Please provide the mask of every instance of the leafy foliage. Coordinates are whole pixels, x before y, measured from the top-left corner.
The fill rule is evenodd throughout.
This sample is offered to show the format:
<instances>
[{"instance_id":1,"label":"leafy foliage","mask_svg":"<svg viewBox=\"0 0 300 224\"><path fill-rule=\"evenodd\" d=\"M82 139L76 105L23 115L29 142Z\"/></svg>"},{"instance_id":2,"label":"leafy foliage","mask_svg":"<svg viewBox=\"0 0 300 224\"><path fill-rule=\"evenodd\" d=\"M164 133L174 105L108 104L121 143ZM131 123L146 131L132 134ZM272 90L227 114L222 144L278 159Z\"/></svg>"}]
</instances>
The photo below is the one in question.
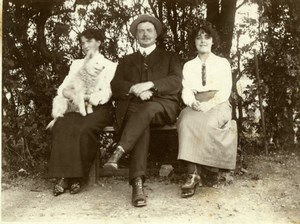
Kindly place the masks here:
<instances>
[{"instance_id":1,"label":"leafy foliage","mask_svg":"<svg viewBox=\"0 0 300 224\"><path fill-rule=\"evenodd\" d=\"M296 136L299 135L299 123L296 122L299 120L299 96L300 72L299 43L299 29L293 29L299 22L295 16L295 12L296 8L292 7L291 1L278 1L273 0L260 3L260 26L259 37L260 51L258 56L259 66L259 71L261 78L261 86L260 91L264 100L264 106L266 121L267 138L270 143L278 148L294 144ZM247 92L248 96L244 106L249 110L249 106L253 108L258 108L257 101L258 91L259 85L250 86ZM256 83L258 82L254 69L254 64L253 60L248 60L245 71L252 80ZM262 135L261 129L258 129L258 133Z\"/></svg>"}]
</instances>

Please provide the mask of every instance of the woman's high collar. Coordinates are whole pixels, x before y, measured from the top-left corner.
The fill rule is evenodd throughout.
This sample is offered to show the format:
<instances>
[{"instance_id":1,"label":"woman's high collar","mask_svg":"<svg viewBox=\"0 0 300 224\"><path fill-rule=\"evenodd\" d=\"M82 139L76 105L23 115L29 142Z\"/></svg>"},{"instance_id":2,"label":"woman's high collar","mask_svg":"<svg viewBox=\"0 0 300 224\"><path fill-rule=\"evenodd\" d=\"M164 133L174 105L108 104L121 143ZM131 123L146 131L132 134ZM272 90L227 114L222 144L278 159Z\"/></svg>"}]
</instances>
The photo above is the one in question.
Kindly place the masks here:
<instances>
[{"instance_id":1,"label":"woman's high collar","mask_svg":"<svg viewBox=\"0 0 300 224\"><path fill-rule=\"evenodd\" d=\"M211 52L207 54L203 57L202 58L199 54L195 57L201 61L201 63L205 63L213 58L214 58L215 55Z\"/></svg>"}]
</instances>

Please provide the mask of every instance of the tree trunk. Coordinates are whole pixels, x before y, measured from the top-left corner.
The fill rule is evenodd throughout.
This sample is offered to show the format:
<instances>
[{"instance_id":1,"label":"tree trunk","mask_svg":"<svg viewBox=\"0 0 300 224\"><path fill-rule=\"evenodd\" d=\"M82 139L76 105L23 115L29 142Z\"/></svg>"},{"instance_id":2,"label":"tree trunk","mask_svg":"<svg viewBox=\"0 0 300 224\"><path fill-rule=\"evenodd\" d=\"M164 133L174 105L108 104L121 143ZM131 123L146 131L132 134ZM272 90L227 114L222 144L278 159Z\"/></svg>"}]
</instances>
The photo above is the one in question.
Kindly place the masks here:
<instances>
[{"instance_id":1,"label":"tree trunk","mask_svg":"<svg viewBox=\"0 0 300 224\"><path fill-rule=\"evenodd\" d=\"M291 29L292 29L294 33L300 34L300 1L298 0L289 0L287 1L291 12L290 13L294 19L294 23L291 23ZM296 37L300 38L299 36Z\"/></svg>"},{"instance_id":2,"label":"tree trunk","mask_svg":"<svg viewBox=\"0 0 300 224\"><path fill-rule=\"evenodd\" d=\"M219 0L206 0L204 1L207 6L207 15L206 20L211 23L212 23L216 28L218 24L219 13L220 15L219 8Z\"/></svg>"},{"instance_id":3,"label":"tree trunk","mask_svg":"<svg viewBox=\"0 0 300 224\"><path fill-rule=\"evenodd\" d=\"M221 42L220 48L219 48L218 52L225 57L229 58L232 44L233 31L235 19L236 6L237 0L222 0L220 3L219 0L205 0L204 2L206 3L207 7L207 13L206 20L214 25L219 33Z\"/></svg>"},{"instance_id":4,"label":"tree trunk","mask_svg":"<svg viewBox=\"0 0 300 224\"><path fill-rule=\"evenodd\" d=\"M233 31L235 20L236 4L237 0L222 0L221 3L221 10L220 14L217 28L220 33L221 40L220 51L223 56L228 58L230 56L230 52L232 44Z\"/></svg>"},{"instance_id":5,"label":"tree trunk","mask_svg":"<svg viewBox=\"0 0 300 224\"><path fill-rule=\"evenodd\" d=\"M294 121L293 117L294 113L292 107L288 106L285 109L285 118L283 128L284 126L284 133L286 134L285 145L290 146L294 144L294 140L295 132L293 128L294 126Z\"/></svg>"}]
</instances>

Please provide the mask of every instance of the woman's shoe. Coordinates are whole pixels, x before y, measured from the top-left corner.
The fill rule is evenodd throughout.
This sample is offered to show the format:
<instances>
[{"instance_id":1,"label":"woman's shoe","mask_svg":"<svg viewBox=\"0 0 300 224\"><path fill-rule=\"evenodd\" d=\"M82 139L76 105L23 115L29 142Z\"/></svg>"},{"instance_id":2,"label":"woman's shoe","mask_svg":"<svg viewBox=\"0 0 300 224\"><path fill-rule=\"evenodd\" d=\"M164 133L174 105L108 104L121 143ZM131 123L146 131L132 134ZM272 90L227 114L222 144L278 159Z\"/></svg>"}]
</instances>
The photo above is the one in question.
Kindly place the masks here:
<instances>
[{"instance_id":1,"label":"woman's shoe","mask_svg":"<svg viewBox=\"0 0 300 224\"><path fill-rule=\"evenodd\" d=\"M70 187L70 194L75 194L80 192L81 188L81 182L77 180L75 180L71 182Z\"/></svg>"},{"instance_id":2,"label":"woman's shoe","mask_svg":"<svg viewBox=\"0 0 300 224\"><path fill-rule=\"evenodd\" d=\"M199 175L197 174L189 174L187 178L186 182L181 188L181 197L183 198L187 198L192 196L196 193L195 192L197 185L202 185L201 183L201 179Z\"/></svg>"},{"instance_id":3,"label":"woman's shoe","mask_svg":"<svg viewBox=\"0 0 300 224\"><path fill-rule=\"evenodd\" d=\"M57 195L63 194L68 187L68 180L65 178L60 178L54 186L53 191L53 195L55 196L59 196Z\"/></svg>"}]
</instances>

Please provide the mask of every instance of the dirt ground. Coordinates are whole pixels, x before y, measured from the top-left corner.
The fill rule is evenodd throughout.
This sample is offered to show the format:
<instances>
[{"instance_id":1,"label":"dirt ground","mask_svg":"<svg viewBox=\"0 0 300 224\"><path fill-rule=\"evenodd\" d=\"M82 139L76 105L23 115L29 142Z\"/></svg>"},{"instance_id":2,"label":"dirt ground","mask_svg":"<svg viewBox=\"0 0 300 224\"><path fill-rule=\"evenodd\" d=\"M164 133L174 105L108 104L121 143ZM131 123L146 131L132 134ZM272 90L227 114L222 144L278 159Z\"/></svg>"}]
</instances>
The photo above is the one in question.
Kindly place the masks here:
<instances>
[{"instance_id":1,"label":"dirt ground","mask_svg":"<svg viewBox=\"0 0 300 224\"><path fill-rule=\"evenodd\" d=\"M180 198L180 185L183 180L175 181L157 176L153 176L146 182L147 206L142 208L135 208L130 204L131 190L125 177L111 177L101 178L97 184L85 187L82 192L76 195L64 194L58 197L52 197L52 184L49 180L41 179L19 178L12 180L3 180L1 196L2 223L10 222L32 223L37 222L50 223L120 223L124 224L131 223L197 223L264 224L300 224L300 153L296 151L283 154L274 154L270 156L247 156L244 163L245 167L241 172L235 175L232 184L227 181L213 187L204 187L198 188L194 197L187 199Z\"/></svg>"}]
</instances>

